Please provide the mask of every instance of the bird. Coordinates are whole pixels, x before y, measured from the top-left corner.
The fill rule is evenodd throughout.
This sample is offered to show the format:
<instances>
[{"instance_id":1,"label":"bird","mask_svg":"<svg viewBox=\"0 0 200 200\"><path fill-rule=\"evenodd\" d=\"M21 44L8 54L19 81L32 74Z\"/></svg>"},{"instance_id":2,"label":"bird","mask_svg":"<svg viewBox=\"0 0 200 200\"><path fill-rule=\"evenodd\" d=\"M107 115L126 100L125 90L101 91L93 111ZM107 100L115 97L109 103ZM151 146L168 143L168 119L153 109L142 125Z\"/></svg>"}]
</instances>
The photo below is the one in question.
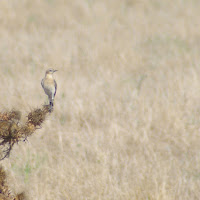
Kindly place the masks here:
<instances>
[{"instance_id":1,"label":"bird","mask_svg":"<svg viewBox=\"0 0 200 200\"><path fill-rule=\"evenodd\" d=\"M44 90L44 91L48 97L49 100L50 112L52 111L54 103L54 99L56 94L57 88L57 84L53 76L54 72L58 71L59 70L49 69L47 71L46 69L45 77L42 79L41 84Z\"/></svg>"}]
</instances>

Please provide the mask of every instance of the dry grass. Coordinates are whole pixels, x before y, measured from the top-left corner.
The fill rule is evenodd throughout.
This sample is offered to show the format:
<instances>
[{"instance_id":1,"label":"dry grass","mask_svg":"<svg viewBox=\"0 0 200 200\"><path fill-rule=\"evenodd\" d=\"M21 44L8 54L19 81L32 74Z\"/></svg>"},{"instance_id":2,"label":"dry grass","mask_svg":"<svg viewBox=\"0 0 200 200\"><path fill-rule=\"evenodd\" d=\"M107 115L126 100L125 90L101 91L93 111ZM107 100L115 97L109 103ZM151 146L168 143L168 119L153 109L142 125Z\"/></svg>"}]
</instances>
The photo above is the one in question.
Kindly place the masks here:
<instances>
[{"instance_id":1,"label":"dry grass","mask_svg":"<svg viewBox=\"0 0 200 200\"><path fill-rule=\"evenodd\" d=\"M42 105L46 97L41 87L40 82L47 67L53 67L59 70L55 76L58 84L58 91L56 96L54 112L48 118L41 129L25 143L21 143L12 150L10 158L1 162L9 175L9 183L16 192L26 191L30 200L103 199L146 199L150 200L199 199L200 193L200 88L200 37L199 33L200 21L199 13L200 2L196 0L187 1L183 0L123 0L74 0L32 0L13 1L0 1L1 12L0 17L0 102L1 112L14 108L23 112L24 119L29 111L33 108Z\"/></svg>"}]
</instances>

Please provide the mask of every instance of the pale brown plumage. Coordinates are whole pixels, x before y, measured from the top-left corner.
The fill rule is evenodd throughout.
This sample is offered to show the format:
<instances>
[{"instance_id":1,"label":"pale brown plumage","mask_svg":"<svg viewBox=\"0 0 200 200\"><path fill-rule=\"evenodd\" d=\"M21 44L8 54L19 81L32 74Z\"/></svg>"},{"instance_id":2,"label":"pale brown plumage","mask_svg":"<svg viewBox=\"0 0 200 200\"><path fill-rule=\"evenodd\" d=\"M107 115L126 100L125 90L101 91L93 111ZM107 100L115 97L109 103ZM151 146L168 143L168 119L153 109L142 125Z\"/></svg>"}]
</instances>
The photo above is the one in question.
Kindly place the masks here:
<instances>
[{"instance_id":1,"label":"pale brown plumage","mask_svg":"<svg viewBox=\"0 0 200 200\"><path fill-rule=\"evenodd\" d=\"M53 77L53 73L57 71L57 70L52 69L48 69L45 74L45 77L42 79L41 84L44 90L44 91L48 97L49 101L49 104L51 109L53 108L54 98L56 94L57 86L57 84L54 78Z\"/></svg>"}]
</instances>

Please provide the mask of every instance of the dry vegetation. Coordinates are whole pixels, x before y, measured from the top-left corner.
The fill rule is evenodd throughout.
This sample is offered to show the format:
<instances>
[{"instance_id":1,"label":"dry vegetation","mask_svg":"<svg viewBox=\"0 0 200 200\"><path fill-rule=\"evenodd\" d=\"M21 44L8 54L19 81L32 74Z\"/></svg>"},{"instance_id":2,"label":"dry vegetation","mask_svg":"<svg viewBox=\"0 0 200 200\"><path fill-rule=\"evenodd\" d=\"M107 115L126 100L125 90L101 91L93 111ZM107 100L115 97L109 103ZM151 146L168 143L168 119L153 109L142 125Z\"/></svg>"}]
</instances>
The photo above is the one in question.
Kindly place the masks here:
<instances>
[{"instance_id":1,"label":"dry vegetation","mask_svg":"<svg viewBox=\"0 0 200 200\"><path fill-rule=\"evenodd\" d=\"M25 143L20 143L14 147L9 158L1 162L8 175L8 182L14 192L18 193L25 191L30 200L39 200L114 199L118 200L131 199L165 200L184 199L191 200L200 198L200 62L200 14L200 1L196 0L148 0L74 0L20 0L1 0L0 5L1 10L0 15L0 103L1 111L16 109L22 111L22 120L26 121L26 116L33 108L41 106L46 99L40 83L46 69L52 67L59 70L55 76L58 86L54 111L44 123L42 129L37 130Z\"/></svg>"},{"instance_id":2,"label":"dry vegetation","mask_svg":"<svg viewBox=\"0 0 200 200\"><path fill-rule=\"evenodd\" d=\"M50 105L44 105L43 108L37 109L35 109L28 114L27 120L25 123L21 123L21 113L20 111L16 111L14 110L9 112L9 111L2 113L0 113L0 161L4 160L4 159L9 157L12 149L13 149L14 145L17 144L22 141L26 141L28 137L29 137L39 128L40 128L46 117L48 113L52 111L52 108L50 111ZM7 176L4 169L0 165L0 200L25 200L25 193L23 192L17 195L13 193L7 184Z\"/></svg>"}]
</instances>

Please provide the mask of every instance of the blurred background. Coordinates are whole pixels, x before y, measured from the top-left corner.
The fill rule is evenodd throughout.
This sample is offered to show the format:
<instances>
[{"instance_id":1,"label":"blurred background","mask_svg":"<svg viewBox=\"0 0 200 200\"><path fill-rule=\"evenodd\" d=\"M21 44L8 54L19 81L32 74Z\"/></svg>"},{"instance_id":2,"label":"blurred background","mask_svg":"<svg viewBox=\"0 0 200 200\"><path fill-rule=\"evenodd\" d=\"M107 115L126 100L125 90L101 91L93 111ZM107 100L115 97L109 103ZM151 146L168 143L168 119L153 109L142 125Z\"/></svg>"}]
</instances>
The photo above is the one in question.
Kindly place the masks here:
<instances>
[{"instance_id":1,"label":"blurred background","mask_svg":"<svg viewBox=\"0 0 200 200\"><path fill-rule=\"evenodd\" d=\"M32 1L26 0L1 0L0 5L0 103L1 111L6 111L14 108L21 111L25 120L29 111L48 102L40 83L47 69L52 68L57 69L55 76L58 86L55 102L54 112L48 117L41 129L31 136L26 143L20 143L14 147L9 159L3 160L2 164L8 174L8 181L14 192L25 191L30 200L105 199L141 199L150 200L199 199L200 193L200 153L199 149L200 139L200 28L200 1L196 0L161 0L100 0L36 0Z\"/></svg>"}]
</instances>

